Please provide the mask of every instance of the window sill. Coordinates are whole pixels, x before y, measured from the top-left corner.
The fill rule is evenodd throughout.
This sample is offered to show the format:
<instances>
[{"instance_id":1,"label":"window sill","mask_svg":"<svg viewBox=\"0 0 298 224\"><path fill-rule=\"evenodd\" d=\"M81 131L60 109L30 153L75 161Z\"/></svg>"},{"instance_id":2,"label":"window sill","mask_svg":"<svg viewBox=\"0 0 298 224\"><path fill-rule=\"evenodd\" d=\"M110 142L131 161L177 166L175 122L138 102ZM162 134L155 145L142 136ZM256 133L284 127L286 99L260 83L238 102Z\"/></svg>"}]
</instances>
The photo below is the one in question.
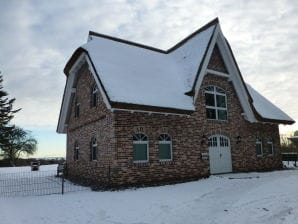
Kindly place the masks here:
<instances>
[{"instance_id":1,"label":"window sill","mask_svg":"<svg viewBox=\"0 0 298 224\"><path fill-rule=\"evenodd\" d=\"M261 155L257 155L257 158L263 158L263 154Z\"/></svg>"},{"instance_id":2,"label":"window sill","mask_svg":"<svg viewBox=\"0 0 298 224\"><path fill-rule=\"evenodd\" d=\"M133 164L142 164L150 162L149 161L149 160L144 161L146 160L143 161L143 160L139 161L133 161Z\"/></svg>"},{"instance_id":3,"label":"window sill","mask_svg":"<svg viewBox=\"0 0 298 224\"><path fill-rule=\"evenodd\" d=\"M169 159L165 160L159 160L159 164L162 165L169 165L174 164L173 160L172 159Z\"/></svg>"},{"instance_id":4,"label":"window sill","mask_svg":"<svg viewBox=\"0 0 298 224\"><path fill-rule=\"evenodd\" d=\"M213 119L207 118L207 121L218 122L228 122L228 120L223 120Z\"/></svg>"},{"instance_id":5,"label":"window sill","mask_svg":"<svg viewBox=\"0 0 298 224\"><path fill-rule=\"evenodd\" d=\"M160 159L159 162L171 162L173 160L171 159Z\"/></svg>"}]
</instances>

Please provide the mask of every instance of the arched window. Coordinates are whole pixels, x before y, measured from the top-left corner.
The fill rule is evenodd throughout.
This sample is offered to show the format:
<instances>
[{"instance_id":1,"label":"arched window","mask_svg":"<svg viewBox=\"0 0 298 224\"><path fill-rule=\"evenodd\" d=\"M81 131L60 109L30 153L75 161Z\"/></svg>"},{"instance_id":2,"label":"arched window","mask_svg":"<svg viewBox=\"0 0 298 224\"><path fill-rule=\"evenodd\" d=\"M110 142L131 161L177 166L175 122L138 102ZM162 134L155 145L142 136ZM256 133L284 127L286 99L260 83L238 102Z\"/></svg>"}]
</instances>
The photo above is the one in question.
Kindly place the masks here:
<instances>
[{"instance_id":1,"label":"arched window","mask_svg":"<svg viewBox=\"0 0 298 224\"><path fill-rule=\"evenodd\" d=\"M274 153L274 148L273 139L272 138L268 138L267 144L268 146L268 153L269 155L273 155Z\"/></svg>"},{"instance_id":2,"label":"arched window","mask_svg":"<svg viewBox=\"0 0 298 224\"><path fill-rule=\"evenodd\" d=\"M138 162L148 162L149 160L148 140L148 138L145 134L139 133L133 135L133 161L137 163Z\"/></svg>"},{"instance_id":3,"label":"arched window","mask_svg":"<svg viewBox=\"0 0 298 224\"><path fill-rule=\"evenodd\" d=\"M205 93L206 109L207 119L222 120L227 120L227 109L226 94L224 90L218 87L214 86L209 86L205 88Z\"/></svg>"},{"instance_id":4,"label":"arched window","mask_svg":"<svg viewBox=\"0 0 298 224\"><path fill-rule=\"evenodd\" d=\"M98 105L99 101L99 96L98 92L99 94L98 88L96 84L96 83L92 86L91 93L91 107L94 107Z\"/></svg>"},{"instance_id":5,"label":"arched window","mask_svg":"<svg viewBox=\"0 0 298 224\"><path fill-rule=\"evenodd\" d=\"M172 142L171 137L167 134L161 134L159 137L159 159L162 161L167 161L172 160Z\"/></svg>"},{"instance_id":6,"label":"arched window","mask_svg":"<svg viewBox=\"0 0 298 224\"><path fill-rule=\"evenodd\" d=\"M75 117L79 117L80 115L80 104L78 98L76 98L75 103Z\"/></svg>"},{"instance_id":7,"label":"arched window","mask_svg":"<svg viewBox=\"0 0 298 224\"><path fill-rule=\"evenodd\" d=\"M75 141L74 148L74 159L75 161L79 159L79 146L78 141Z\"/></svg>"},{"instance_id":8,"label":"arched window","mask_svg":"<svg viewBox=\"0 0 298 224\"><path fill-rule=\"evenodd\" d=\"M91 138L90 147L90 161L97 160L97 142L96 138L92 137L94 138Z\"/></svg>"},{"instance_id":9,"label":"arched window","mask_svg":"<svg viewBox=\"0 0 298 224\"><path fill-rule=\"evenodd\" d=\"M260 137L257 137L256 140L256 155L258 156L262 156L263 155L263 151L262 140Z\"/></svg>"}]
</instances>

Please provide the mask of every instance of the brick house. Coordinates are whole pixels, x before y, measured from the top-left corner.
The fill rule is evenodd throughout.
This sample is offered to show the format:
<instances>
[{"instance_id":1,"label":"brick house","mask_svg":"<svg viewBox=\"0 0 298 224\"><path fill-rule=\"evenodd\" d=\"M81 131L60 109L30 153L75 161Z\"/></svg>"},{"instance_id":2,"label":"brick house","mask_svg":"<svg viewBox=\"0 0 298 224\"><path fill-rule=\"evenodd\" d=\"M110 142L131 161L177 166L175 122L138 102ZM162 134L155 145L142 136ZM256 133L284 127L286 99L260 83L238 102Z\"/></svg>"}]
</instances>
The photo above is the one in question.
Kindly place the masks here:
<instances>
[{"instance_id":1,"label":"brick house","mask_svg":"<svg viewBox=\"0 0 298 224\"><path fill-rule=\"evenodd\" d=\"M94 185L115 187L158 184L191 180L219 173L270 170L281 168L281 162L278 124L291 124L295 121L275 106L244 82L231 49L221 30L218 19L215 19L166 51L136 43L100 34L90 31L87 43L78 48L73 54L64 69L67 79L60 114L57 133L67 133L67 164L69 177L74 180Z\"/></svg>"}]
</instances>

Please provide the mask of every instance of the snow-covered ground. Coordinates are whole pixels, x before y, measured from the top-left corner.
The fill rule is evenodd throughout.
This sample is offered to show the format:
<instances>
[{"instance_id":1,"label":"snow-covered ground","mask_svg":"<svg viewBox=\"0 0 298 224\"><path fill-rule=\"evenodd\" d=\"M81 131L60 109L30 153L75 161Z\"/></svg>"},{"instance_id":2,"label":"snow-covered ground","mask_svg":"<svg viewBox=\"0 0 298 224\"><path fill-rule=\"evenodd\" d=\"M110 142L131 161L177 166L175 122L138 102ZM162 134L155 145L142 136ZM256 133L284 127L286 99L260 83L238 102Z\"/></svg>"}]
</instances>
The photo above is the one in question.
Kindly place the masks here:
<instances>
[{"instance_id":1,"label":"snow-covered ground","mask_svg":"<svg viewBox=\"0 0 298 224\"><path fill-rule=\"evenodd\" d=\"M243 173L212 176L210 178L187 183L157 187L142 188L134 190L127 190L111 192L96 192L88 191L68 193L64 195L50 195L44 196L0 198L0 223L7 224L55 224L88 224L120 224L173 223L196 224L200 223L209 224L229 224L234 223L238 224L247 223L278 224L276 223L291 224L298 223L298 170L279 171L262 173Z\"/></svg>"},{"instance_id":2,"label":"snow-covered ground","mask_svg":"<svg viewBox=\"0 0 298 224\"><path fill-rule=\"evenodd\" d=\"M52 165L48 165L40 166L39 171L32 171L30 166L6 168L0 168L0 201L1 197L24 196L33 196L55 194L62 194L62 178L56 176L57 174L57 164ZM63 189L66 194L66 192L79 191L86 190L87 188L81 186L75 185L68 181L64 181Z\"/></svg>"}]
</instances>

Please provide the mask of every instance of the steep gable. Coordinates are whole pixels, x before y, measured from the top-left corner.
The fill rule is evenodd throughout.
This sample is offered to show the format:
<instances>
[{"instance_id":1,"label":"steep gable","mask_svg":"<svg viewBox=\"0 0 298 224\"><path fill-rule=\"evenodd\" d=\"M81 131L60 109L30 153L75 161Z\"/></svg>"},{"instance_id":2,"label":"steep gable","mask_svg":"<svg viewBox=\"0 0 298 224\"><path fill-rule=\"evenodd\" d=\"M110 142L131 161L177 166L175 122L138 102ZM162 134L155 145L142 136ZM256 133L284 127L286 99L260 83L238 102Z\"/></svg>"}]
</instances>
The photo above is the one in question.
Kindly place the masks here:
<instances>
[{"instance_id":1,"label":"steep gable","mask_svg":"<svg viewBox=\"0 0 298 224\"><path fill-rule=\"evenodd\" d=\"M207 69L210 69L221 72L228 74L228 72L225 64L219 49L217 45L218 44L216 44L211 55L211 57L209 63L207 67Z\"/></svg>"},{"instance_id":2,"label":"steep gable","mask_svg":"<svg viewBox=\"0 0 298 224\"><path fill-rule=\"evenodd\" d=\"M65 123L65 117L68 110L70 100L73 82L75 78L77 69L84 61L88 63L89 69L93 75L99 87L105 102L107 108L112 110L122 109L182 114L189 114L196 110L194 104L204 76L208 73L228 77L233 84L244 112L244 116L249 122L265 121L285 123L294 123L292 119L283 120L285 117L281 110L278 118L274 117L266 118L262 114L262 110L258 109L256 104L253 104L253 94L251 95L245 84L231 49L228 43L223 35L217 19L215 19L186 38L168 50L163 50L140 44L92 32L89 33L88 42L76 50L66 65L64 71L68 77L60 115L59 124Z\"/></svg>"}]
</instances>

